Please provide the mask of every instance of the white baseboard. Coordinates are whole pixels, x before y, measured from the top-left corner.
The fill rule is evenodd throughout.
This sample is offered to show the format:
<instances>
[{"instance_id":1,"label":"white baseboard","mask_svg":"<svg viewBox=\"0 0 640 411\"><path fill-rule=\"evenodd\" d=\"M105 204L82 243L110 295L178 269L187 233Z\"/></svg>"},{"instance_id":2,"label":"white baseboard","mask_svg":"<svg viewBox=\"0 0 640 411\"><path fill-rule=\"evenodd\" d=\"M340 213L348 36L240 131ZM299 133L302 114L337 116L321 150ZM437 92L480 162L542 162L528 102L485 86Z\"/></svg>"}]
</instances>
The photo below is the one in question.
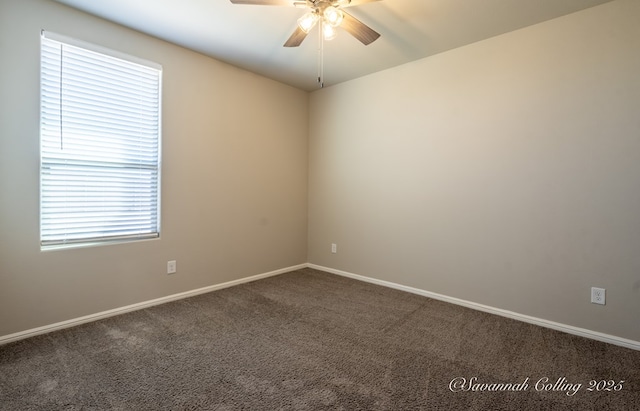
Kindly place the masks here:
<instances>
[{"instance_id":1,"label":"white baseboard","mask_svg":"<svg viewBox=\"0 0 640 411\"><path fill-rule=\"evenodd\" d=\"M226 288L241 284L250 282L296 270L308 267L307 263L290 267L231 281L188 291L134 304L81 317L27 330L4 336L0 336L0 345L55 331L72 327L86 323L95 321L154 306Z\"/></svg>"},{"instance_id":2,"label":"white baseboard","mask_svg":"<svg viewBox=\"0 0 640 411\"><path fill-rule=\"evenodd\" d=\"M338 275L419 295L516 320L556 330L583 337L640 351L640 342L611 335L530 316L477 303L390 282L313 264L306 263L261 274L163 297L89 315L23 331L0 337L0 345L55 331L154 306L250 282L304 268L311 268Z\"/></svg>"},{"instance_id":3,"label":"white baseboard","mask_svg":"<svg viewBox=\"0 0 640 411\"><path fill-rule=\"evenodd\" d=\"M466 307L473 309L548 328L583 337L640 351L640 342L582 328L572 326L501 309L456 298L423 290L386 281L372 278L339 270L308 263L307 267L346 277L387 287Z\"/></svg>"}]
</instances>

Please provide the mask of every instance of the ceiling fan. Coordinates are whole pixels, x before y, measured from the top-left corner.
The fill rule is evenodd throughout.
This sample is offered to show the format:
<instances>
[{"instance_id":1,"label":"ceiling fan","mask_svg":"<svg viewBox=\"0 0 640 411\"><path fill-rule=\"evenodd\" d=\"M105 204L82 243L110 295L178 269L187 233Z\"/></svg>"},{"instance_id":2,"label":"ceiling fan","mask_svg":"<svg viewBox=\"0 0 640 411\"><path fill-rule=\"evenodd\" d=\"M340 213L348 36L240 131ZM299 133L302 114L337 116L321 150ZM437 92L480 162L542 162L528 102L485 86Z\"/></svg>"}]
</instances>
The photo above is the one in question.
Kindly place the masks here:
<instances>
[{"instance_id":1,"label":"ceiling fan","mask_svg":"<svg viewBox=\"0 0 640 411\"><path fill-rule=\"evenodd\" d=\"M324 40L332 40L336 35L336 28L340 26L365 45L370 44L381 36L381 35L345 11L344 8L355 6L380 0L305 0L301 1L291 0L229 0L234 4L265 5L291 6L305 8L310 10L299 19L296 29L285 43L283 47L296 47L300 45L314 26L318 23Z\"/></svg>"}]
</instances>

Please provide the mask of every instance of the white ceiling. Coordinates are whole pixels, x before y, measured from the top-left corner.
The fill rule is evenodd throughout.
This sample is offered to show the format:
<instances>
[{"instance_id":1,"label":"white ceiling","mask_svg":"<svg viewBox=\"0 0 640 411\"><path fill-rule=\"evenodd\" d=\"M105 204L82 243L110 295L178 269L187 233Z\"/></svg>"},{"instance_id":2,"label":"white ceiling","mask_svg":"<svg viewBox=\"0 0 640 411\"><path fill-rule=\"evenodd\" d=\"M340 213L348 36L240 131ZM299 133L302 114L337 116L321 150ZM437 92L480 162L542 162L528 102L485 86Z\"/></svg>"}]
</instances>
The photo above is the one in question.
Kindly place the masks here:
<instances>
[{"instance_id":1,"label":"white ceiling","mask_svg":"<svg viewBox=\"0 0 640 411\"><path fill-rule=\"evenodd\" d=\"M305 90L317 89L318 36L314 30L298 48L281 47L295 28L296 20L304 13L304 9L280 6L234 5L228 0L54 0L131 28L188 48L228 63ZM324 71L325 87L392 67L607 2L612 0L383 0L348 8L351 14L381 34L381 38L366 47L342 29L333 41L324 43Z\"/></svg>"}]
</instances>

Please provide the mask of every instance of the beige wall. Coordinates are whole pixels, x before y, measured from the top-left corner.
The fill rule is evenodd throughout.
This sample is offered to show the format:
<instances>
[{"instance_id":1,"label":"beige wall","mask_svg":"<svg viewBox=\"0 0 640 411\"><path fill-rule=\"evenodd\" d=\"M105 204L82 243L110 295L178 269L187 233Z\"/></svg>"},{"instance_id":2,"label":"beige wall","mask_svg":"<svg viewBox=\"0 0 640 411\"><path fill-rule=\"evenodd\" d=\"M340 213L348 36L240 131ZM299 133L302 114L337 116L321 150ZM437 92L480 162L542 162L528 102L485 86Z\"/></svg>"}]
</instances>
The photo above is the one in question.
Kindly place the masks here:
<instances>
[{"instance_id":1,"label":"beige wall","mask_svg":"<svg viewBox=\"0 0 640 411\"><path fill-rule=\"evenodd\" d=\"M308 93L281 84L224 64L178 47L97 19L50 1L34 0L0 0L0 336L135 303L304 263L307 259L307 169ZM162 230L161 240L79 249L41 252L39 246L39 39L41 28L67 35L157 62L164 66L163 111ZM177 259L178 274L166 276L166 261Z\"/></svg>"},{"instance_id":2,"label":"beige wall","mask_svg":"<svg viewBox=\"0 0 640 411\"><path fill-rule=\"evenodd\" d=\"M640 341L637 314L640 310L640 93L640 27L640 1L621 0L320 91L308 94L45 0L0 0L0 336L189 290L309 262L546 319ZM38 182L39 29L46 29L158 62L164 66L162 212L161 240L80 249L40 252L38 241ZM607 288L607 306L596 306L588 302L590 286ZM166 260L178 260L178 275L166 276ZM338 243L338 254L330 254L330 243Z\"/></svg>"},{"instance_id":3,"label":"beige wall","mask_svg":"<svg viewBox=\"0 0 640 411\"><path fill-rule=\"evenodd\" d=\"M309 262L557 322L640 341L640 74L640 0L623 0L610 3L313 93L310 102ZM607 305L603 307L589 303L591 285L607 288ZM331 254L330 243L338 243L338 254Z\"/></svg>"}]
</instances>

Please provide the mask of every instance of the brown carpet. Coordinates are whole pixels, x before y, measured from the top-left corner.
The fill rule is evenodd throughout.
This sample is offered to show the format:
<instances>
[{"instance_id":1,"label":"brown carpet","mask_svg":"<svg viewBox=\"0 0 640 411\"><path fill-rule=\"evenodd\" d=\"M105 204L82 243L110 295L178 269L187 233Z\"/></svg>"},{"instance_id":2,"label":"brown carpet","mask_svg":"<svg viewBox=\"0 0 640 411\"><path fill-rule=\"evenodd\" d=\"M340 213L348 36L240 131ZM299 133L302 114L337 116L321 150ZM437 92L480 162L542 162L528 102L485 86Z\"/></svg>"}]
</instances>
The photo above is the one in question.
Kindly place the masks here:
<instances>
[{"instance_id":1,"label":"brown carpet","mask_svg":"<svg viewBox=\"0 0 640 411\"><path fill-rule=\"evenodd\" d=\"M309 269L305 269L1 346L0 347L0 410L424 410L640 410L640 351L625 349L418 296ZM450 387L459 388L464 377L468 391L451 392ZM603 382L588 391L590 381Z\"/></svg>"}]
</instances>

